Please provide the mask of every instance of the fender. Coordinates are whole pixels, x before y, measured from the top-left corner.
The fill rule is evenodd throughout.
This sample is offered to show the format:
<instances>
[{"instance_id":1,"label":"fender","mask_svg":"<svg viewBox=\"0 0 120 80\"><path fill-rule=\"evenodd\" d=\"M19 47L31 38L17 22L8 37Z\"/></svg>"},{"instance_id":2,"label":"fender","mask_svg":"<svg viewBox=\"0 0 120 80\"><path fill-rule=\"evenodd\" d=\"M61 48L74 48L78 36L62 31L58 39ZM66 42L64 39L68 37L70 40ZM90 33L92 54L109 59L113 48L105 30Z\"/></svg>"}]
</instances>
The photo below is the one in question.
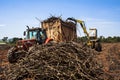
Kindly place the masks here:
<instances>
[{"instance_id":1,"label":"fender","mask_svg":"<svg viewBox=\"0 0 120 80\"><path fill-rule=\"evenodd\" d=\"M47 38L45 42L45 44L50 43L48 42L53 41L53 39L49 38Z\"/></svg>"}]
</instances>

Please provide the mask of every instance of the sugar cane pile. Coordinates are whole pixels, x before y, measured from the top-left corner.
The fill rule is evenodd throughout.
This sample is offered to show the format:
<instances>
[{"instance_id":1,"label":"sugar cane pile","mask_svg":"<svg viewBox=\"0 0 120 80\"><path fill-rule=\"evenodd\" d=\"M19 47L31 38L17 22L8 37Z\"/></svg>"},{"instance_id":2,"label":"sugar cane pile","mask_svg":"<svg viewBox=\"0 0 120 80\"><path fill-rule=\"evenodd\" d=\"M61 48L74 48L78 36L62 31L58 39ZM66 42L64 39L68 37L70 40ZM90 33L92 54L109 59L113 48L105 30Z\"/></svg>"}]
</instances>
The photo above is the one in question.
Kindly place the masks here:
<instances>
[{"instance_id":1,"label":"sugar cane pile","mask_svg":"<svg viewBox=\"0 0 120 80\"><path fill-rule=\"evenodd\" d=\"M60 17L50 16L52 17L48 18L42 22L49 23L51 23L52 21L53 25L55 21L56 23L56 20L60 20L61 22L62 25L63 23L71 26L68 26L74 28L75 28L76 25L77 23L69 21L70 22L62 20L62 18ZM73 26L74 26L74 27L73 27Z\"/></svg>"},{"instance_id":2,"label":"sugar cane pile","mask_svg":"<svg viewBox=\"0 0 120 80\"><path fill-rule=\"evenodd\" d=\"M103 74L103 72L100 67L100 66L95 58L96 54L96 51L90 49L85 47L83 47L77 43L73 42L70 42L66 43L50 43L46 45L36 45L30 48L31 49L27 52L25 57L19 60L18 61L18 62L14 64L10 64L8 70L7 68L5 73L6 75L6 79L9 80L24 80L28 78L34 80L81 80L79 79L86 80L96 80L101 79L103 78L99 75Z\"/></svg>"}]
</instances>

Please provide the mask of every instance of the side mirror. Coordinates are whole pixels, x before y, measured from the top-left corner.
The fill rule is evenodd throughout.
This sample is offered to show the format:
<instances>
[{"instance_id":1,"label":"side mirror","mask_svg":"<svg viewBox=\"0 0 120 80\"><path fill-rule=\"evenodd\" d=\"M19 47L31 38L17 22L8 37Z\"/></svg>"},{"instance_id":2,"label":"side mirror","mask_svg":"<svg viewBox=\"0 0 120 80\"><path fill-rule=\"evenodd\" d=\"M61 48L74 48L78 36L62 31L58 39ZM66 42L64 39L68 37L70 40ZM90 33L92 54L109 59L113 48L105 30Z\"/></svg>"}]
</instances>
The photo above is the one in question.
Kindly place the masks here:
<instances>
[{"instance_id":1,"label":"side mirror","mask_svg":"<svg viewBox=\"0 0 120 80\"><path fill-rule=\"evenodd\" d=\"M24 31L23 35L26 36L26 31Z\"/></svg>"}]
</instances>

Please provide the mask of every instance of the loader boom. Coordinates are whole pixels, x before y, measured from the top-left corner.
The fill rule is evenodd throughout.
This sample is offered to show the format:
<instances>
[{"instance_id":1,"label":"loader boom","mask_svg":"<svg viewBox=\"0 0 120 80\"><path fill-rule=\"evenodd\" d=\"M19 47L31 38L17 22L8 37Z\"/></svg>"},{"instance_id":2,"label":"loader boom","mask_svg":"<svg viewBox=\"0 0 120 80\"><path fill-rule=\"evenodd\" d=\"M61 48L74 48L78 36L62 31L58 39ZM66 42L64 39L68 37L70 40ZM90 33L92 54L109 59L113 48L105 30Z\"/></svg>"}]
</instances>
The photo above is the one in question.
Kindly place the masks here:
<instances>
[{"instance_id":1,"label":"loader boom","mask_svg":"<svg viewBox=\"0 0 120 80\"><path fill-rule=\"evenodd\" d=\"M88 41L87 45L91 45L90 41L90 37L88 31L87 33L86 27L84 21L80 20L76 20L81 26L84 32L88 39Z\"/></svg>"},{"instance_id":2,"label":"loader boom","mask_svg":"<svg viewBox=\"0 0 120 80\"><path fill-rule=\"evenodd\" d=\"M102 47L99 40L97 38L97 29L91 29L89 30L94 31L94 35L90 36L90 35L87 31L85 24L85 22L81 20L72 18L67 18L67 20L71 20L75 22L76 24L79 23L80 24L82 29L83 29L84 32L87 37L87 43L86 43L88 47L91 47L92 49L96 49L95 50L100 52L102 49Z\"/></svg>"},{"instance_id":3,"label":"loader boom","mask_svg":"<svg viewBox=\"0 0 120 80\"><path fill-rule=\"evenodd\" d=\"M86 35L88 40L87 41L87 45L91 46L89 45L91 45L89 33L87 32L86 27L84 21L72 18L67 18L67 20L71 20L75 22L75 23L79 23L81 26L81 27L83 30L85 34Z\"/></svg>"}]
</instances>

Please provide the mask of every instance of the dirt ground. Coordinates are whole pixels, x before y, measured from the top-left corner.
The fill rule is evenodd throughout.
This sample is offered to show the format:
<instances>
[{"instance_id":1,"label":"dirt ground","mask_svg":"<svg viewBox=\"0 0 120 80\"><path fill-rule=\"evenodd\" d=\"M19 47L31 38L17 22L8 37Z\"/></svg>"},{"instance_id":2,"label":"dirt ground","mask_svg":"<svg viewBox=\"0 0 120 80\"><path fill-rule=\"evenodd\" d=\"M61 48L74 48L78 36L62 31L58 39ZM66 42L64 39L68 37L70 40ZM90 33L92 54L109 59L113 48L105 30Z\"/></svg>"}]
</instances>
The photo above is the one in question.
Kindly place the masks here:
<instances>
[{"instance_id":1,"label":"dirt ground","mask_svg":"<svg viewBox=\"0 0 120 80\"><path fill-rule=\"evenodd\" d=\"M120 43L103 43L102 46L103 47L102 52L99 52L101 53L97 56L98 60L102 63L100 64L103 64L103 69L106 73L107 74L111 75L111 80L113 77L113 80L119 80L120 78Z\"/></svg>"},{"instance_id":2,"label":"dirt ground","mask_svg":"<svg viewBox=\"0 0 120 80\"><path fill-rule=\"evenodd\" d=\"M120 43L103 43L102 46L102 52L101 52L97 55L97 59L102 65L103 63L102 68L108 76L104 76L103 74L104 77L108 77L110 75L111 76L111 80L120 80L120 75L119 77L120 73ZM4 73L3 74L5 67L9 64L7 60L7 52L10 47L7 45L0 45L0 80L4 80L5 79L1 79L5 76L3 75Z\"/></svg>"},{"instance_id":3,"label":"dirt ground","mask_svg":"<svg viewBox=\"0 0 120 80\"><path fill-rule=\"evenodd\" d=\"M0 45L0 67L2 66L6 66L4 65L8 64L7 57L7 53L10 47L10 46L3 44L5 45Z\"/></svg>"},{"instance_id":4,"label":"dirt ground","mask_svg":"<svg viewBox=\"0 0 120 80\"><path fill-rule=\"evenodd\" d=\"M9 64L7 60L7 55L8 49L11 47L5 44L4 45L0 45L0 80L1 80L1 79L3 76L3 70L5 69L6 65L8 65Z\"/></svg>"}]
</instances>

